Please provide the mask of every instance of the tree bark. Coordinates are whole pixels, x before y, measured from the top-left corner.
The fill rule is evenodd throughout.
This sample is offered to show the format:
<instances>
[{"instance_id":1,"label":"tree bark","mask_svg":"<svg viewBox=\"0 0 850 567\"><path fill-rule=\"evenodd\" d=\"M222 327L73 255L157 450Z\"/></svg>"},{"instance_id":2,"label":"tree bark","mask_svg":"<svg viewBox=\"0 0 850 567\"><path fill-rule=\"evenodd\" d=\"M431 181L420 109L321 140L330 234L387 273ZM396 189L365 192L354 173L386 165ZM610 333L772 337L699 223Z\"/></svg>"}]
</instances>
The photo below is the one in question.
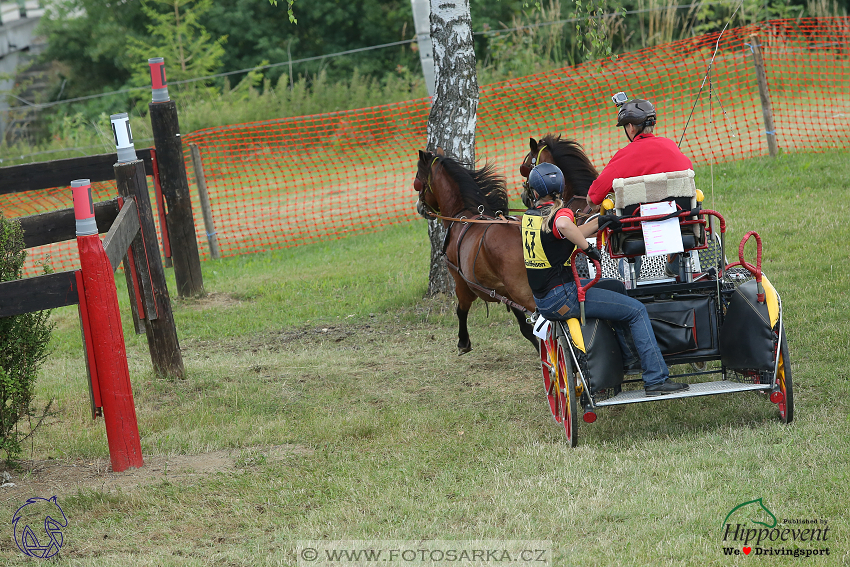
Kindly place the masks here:
<instances>
[{"instance_id":1,"label":"tree bark","mask_svg":"<svg viewBox=\"0 0 850 567\"><path fill-rule=\"evenodd\" d=\"M428 151L436 151L439 147L449 156L471 167L475 162L475 133L479 95L471 23L469 0L431 0L430 24L436 74L436 86L428 123ZM433 296L440 293L453 293L454 283L440 254L446 230L440 221L429 221L429 235L432 251L428 295ZM443 211L450 215L454 211Z\"/></svg>"}]
</instances>

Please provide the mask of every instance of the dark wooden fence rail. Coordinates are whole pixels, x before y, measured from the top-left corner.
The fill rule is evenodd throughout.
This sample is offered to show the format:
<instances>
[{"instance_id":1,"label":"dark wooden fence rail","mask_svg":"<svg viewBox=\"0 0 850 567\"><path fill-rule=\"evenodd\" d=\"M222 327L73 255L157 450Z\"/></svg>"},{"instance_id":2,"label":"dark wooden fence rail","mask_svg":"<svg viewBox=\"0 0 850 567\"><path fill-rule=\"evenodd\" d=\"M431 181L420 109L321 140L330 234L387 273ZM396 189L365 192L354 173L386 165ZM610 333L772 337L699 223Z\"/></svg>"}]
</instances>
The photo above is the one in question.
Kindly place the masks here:
<instances>
[{"instance_id":1,"label":"dark wooden fence rail","mask_svg":"<svg viewBox=\"0 0 850 567\"><path fill-rule=\"evenodd\" d=\"M0 283L0 318L31 312L79 304L76 279L73 271L61 272ZM23 230L26 248L75 239L75 220L73 208L17 218ZM119 212L117 199L95 204L95 216L99 233L107 233L112 226Z\"/></svg>"},{"instance_id":2,"label":"dark wooden fence rail","mask_svg":"<svg viewBox=\"0 0 850 567\"><path fill-rule=\"evenodd\" d=\"M116 153L90 156L11 166L0 168L0 195L68 186L71 180L78 179L89 179L93 182L106 181L116 179L113 167L117 160ZM153 175L153 168L150 148L137 150L137 157L144 161L146 174Z\"/></svg>"},{"instance_id":3,"label":"dark wooden fence rail","mask_svg":"<svg viewBox=\"0 0 850 567\"><path fill-rule=\"evenodd\" d=\"M0 317L7 317L32 312L78 304L79 300L76 279L74 270L0 283Z\"/></svg>"},{"instance_id":4,"label":"dark wooden fence rail","mask_svg":"<svg viewBox=\"0 0 850 567\"><path fill-rule=\"evenodd\" d=\"M23 230L26 249L62 241L75 239L75 220L73 207L60 210L17 218ZM118 214L118 208L117 199L95 203L95 217L99 233L107 233Z\"/></svg>"}]
</instances>

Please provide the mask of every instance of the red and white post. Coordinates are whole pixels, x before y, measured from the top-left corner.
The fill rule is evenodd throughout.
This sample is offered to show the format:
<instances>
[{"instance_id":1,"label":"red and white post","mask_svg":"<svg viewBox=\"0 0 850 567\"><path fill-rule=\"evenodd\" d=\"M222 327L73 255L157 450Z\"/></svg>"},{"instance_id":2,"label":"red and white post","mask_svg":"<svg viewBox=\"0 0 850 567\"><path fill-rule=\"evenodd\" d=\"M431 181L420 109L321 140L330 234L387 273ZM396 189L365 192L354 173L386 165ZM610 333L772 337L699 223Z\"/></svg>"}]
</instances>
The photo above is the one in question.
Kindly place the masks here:
<instances>
[{"instance_id":1,"label":"red and white post","mask_svg":"<svg viewBox=\"0 0 850 567\"><path fill-rule=\"evenodd\" d=\"M113 270L99 236L95 220L90 181L86 178L71 182L76 222L76 231L83 285L79 293L84 293L91 333L91 339L113 472L120 472L132 467L143 467L138 427L127 362L125 345Z\"/></svg>"}]
</instances>

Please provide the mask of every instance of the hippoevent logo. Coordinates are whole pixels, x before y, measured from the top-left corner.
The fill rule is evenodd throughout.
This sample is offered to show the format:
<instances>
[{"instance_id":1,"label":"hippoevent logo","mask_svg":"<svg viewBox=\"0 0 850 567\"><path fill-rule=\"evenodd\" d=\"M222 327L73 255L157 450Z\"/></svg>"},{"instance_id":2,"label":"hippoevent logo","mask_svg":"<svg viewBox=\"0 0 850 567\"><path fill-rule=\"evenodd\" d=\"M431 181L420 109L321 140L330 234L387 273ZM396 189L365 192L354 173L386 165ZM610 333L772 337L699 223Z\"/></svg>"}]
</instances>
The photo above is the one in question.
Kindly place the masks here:
<instances>
[{"instance_id":1,"label":"hippoevent logo","mask_svg":"<svg viewBox=\"0 0 850 567\"><path fill-rule=\"evenodd\" d=\"M808 557L820 555L829 555L828 541L830 536L827 519L797 518L779 518L764 504L763 498L737 504L727 515L722 524L723 555L733 556L779 556Z\"/></svg>"},{"instance_id":2,"label":"hippoevent logo","mask_svg":"<svg viewBox=\"0 0 850 567\"><path fill-rule=\"evenodd\" d=\"M28 556L44 559L52 557L58 553L64 542L62 528L67 527L68 521L57 501L57 496L47 499L37 497L31 498L15 512L12 520L15 541L20 550ZM39 529L37 534L32 525L43 527L43 532Z\"/></svg>"}]
</instances>

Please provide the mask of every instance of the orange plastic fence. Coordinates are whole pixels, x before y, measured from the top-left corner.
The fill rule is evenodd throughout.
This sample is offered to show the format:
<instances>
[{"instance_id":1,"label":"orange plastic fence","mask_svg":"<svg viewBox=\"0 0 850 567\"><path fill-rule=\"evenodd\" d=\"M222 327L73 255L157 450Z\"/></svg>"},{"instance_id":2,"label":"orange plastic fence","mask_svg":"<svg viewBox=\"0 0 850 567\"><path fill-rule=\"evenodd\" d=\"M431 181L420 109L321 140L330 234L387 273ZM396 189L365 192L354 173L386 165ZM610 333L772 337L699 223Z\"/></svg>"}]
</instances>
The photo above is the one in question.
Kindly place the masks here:
<instances>
[{"instance_id":1,"label":"orange plastic fence","mask_svg":"<svg viewBox=\"0 0 850 567\"><path fill-rule=\"evenodd\" d=\"M476 156L496 163L509 182L512 197L518 197L520 181L518 166L528 148L528 138L556 132L579 141L597 167L602 167L627 140L615 125L616 110L609 97L619 90L654 101L659 113L656 134L679 140L694 108L681 148L697 165L767 154L767 142L750 45L756 33L763 53L779 148L786 151L846 148L850 143L850 18L778 20L726 31L720 39L710 75L705 75L720 35L716 33L622 55L617 60L566 68L489 85L480 90ZM414 213L415 196L412 185L418 149L424 149L429 103L424 99L366 109L213 128L183 136L190 184L195 184L187 143L199 144L219 243L223 255L242 254L342 237L420 218ZM73 242L33 250L31 263L49 250L56 270L72 268L77 260ZM202 254L208 255L200 207L195 203L196 226ZM2 206L14 216L37 211L6 199ZM70 207L70 190L50 194ZM313 214L320 200L322 215Z\"/></svg>"}]
</instances>

